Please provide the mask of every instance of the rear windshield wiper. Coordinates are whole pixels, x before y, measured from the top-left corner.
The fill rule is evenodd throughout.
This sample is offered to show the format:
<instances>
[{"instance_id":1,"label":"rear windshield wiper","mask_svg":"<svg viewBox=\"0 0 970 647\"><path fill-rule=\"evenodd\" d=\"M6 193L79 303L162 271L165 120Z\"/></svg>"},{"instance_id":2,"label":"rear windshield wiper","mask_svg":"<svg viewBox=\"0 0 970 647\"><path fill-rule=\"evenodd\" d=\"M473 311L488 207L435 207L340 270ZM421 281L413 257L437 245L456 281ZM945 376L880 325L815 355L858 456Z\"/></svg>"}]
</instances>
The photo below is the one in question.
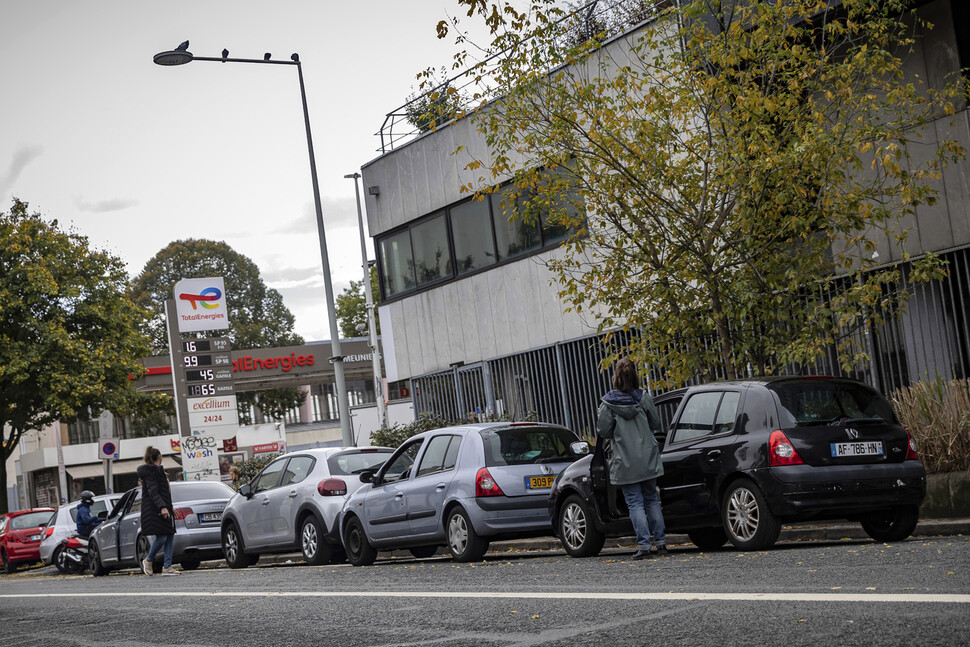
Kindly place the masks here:
<instances>
[{"instance_id":1,"label":"rear windshield wiper","mask_svg":"<svg viewBox=\"0 0 970 647\"><path fill-rule=\"evenodd\" d=\"M851 424L868 423L879 423L886 422L882 417L863 417L853 418L842 416L834 419L827 423L834 426L838 426Z\"/></svg>"}]
</instances>

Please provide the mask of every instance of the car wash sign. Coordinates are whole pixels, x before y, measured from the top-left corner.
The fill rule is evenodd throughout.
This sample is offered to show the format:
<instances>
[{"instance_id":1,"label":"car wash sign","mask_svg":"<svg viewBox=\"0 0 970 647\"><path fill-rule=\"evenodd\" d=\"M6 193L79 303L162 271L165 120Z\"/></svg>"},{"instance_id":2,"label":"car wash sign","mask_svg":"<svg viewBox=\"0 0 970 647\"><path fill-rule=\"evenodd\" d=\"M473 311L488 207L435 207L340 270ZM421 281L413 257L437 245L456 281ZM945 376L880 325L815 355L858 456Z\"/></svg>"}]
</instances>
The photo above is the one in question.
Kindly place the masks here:
<instances>
[{"instance_id":1,"label":"car wash sign","mask_svg":"<svg viewBox=\"0 0 970 647\"><path fill-rule=\"evenodd\" d=\"M175 284L174 291L178 329L180 333L228 329L229 324L225 294L224 282L222 277L183 279Z\"/></svg>"}]
</instances>

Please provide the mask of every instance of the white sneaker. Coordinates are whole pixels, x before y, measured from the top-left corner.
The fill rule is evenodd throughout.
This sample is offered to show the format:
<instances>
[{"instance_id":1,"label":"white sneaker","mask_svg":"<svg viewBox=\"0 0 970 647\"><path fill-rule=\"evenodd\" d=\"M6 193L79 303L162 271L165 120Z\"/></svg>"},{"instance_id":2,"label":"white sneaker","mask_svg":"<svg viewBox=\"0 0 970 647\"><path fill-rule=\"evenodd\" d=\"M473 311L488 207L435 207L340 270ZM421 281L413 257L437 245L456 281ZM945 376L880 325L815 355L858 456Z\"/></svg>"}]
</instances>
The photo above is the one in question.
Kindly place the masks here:
<instances>
[{"instance_id":1,"label":"white sneaker","mask_svg":"<svg viewBox=\"0 0 970 647\"><path fill-rule=\"evenodd\" d=\"M141 564L141 568L144 575L149 576L154 574L153 570L152 563L147 560L142 560Z\"/></svg>"},{"instance_id":2,"label":"white sneaker","mask_svg":"<svg viewBox=\"0 0 970 647\"><path fill-rule=\"evenodd\" d=\"M181 573L173 566L169 566L171 567L163 568L162 573L162 575L178 575Z\"/></svg>"}]
</instances>

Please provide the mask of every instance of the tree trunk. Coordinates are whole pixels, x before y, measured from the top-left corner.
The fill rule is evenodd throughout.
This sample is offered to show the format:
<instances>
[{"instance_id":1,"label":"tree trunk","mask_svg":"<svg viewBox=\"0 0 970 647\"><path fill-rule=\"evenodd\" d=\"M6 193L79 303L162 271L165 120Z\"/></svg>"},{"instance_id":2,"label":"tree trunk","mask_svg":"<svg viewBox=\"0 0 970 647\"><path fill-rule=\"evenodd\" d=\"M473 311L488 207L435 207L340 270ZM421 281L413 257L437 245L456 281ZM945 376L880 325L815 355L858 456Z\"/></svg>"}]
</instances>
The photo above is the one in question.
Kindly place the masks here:
<instances>
[{"instance_id":1,"label":"tree trunk","mask_svg":"<svg viewBox=\"0 0 970 647\"><path fill-rule=\"evenodd\" d=\"M723 312L720 296L716 288L712 293L711 297L712 301L712 306L722 359L726 380L732 380L737 379L731 349L730 333L726 317Z\"/></svg>"}]
</instances>

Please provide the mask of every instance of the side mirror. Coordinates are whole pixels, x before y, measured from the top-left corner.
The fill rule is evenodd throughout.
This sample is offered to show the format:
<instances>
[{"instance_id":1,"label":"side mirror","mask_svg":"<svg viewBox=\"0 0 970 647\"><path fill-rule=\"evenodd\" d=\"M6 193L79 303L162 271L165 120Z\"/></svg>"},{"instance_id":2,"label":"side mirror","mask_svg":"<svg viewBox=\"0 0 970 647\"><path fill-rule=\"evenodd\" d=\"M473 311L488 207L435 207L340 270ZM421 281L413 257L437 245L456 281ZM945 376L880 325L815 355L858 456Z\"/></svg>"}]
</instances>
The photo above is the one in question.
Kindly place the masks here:
<instances>
[{"instance_id":1,"label":"side mirror","mask_svg":"<svg viewBox=\"0 0 970 647\"><path fill-rule=\"evenodd\" d=\"M589 454L591 450L589 443L585 441L576 441L570 444L570 451L575 455L580 457L585 456Z\"/></svg>"},{"instance_id":2,"label":"side mirror","mask_svg":"<svg viewBox=\"0 0 970 647\"><path fill-rule=\"evenodd\" d=\"M359 478L362 483L374 483L374 472L369 470L362 472L359 476Z\"/></svg>"},{"instance_id":3,"label":"side mirror","mask_svg":"<svg viewBox=\"0 0 970 647\"><path fill-rule=\"evenodd\" d=\"M250 484L244 484L239 488L238 493L247 498L248 500L252 495L252 490Z\"/></svg>"},{"instance_id":4,"label":"side mirror","mask_svg":"<svg viewBox=\"0 0 970 647\"><path fill-rule=\"evenodd\" d=\"M100 512L99 512L97 516L98 518L103 520L104 519L107 517L107 511L105 510Z\"/></svg>"}]
</instances>

